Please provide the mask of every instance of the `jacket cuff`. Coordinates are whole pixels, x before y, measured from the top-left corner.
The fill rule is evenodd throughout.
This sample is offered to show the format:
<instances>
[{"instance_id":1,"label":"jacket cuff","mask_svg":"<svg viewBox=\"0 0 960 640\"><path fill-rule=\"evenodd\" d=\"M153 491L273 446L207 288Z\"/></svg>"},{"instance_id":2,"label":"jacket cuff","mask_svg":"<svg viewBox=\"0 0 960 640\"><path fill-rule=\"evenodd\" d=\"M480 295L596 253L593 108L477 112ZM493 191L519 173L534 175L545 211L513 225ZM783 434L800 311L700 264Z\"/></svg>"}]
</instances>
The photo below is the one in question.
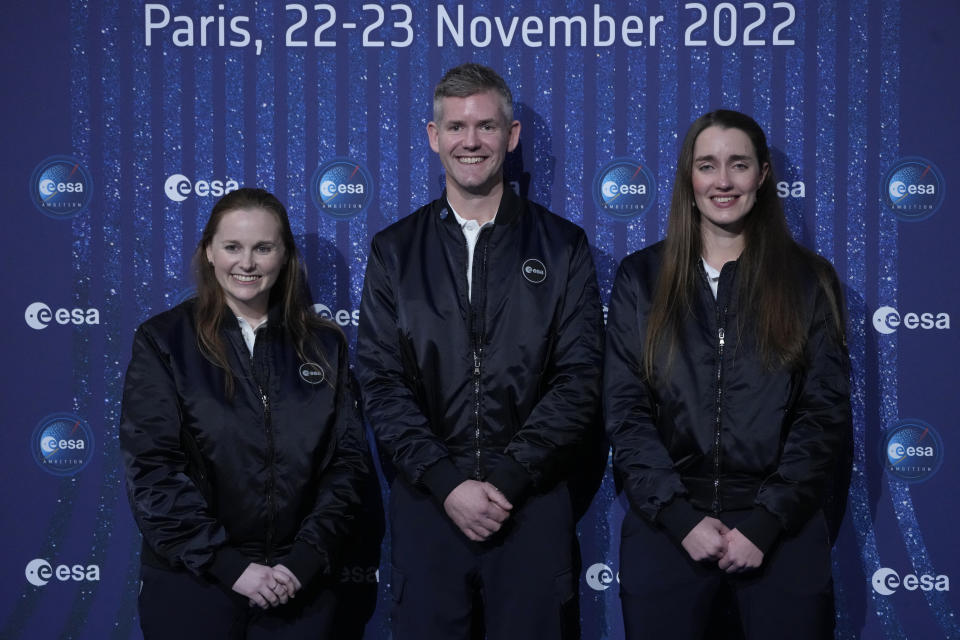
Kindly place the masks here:
<instances>
[{"instance_id":1,"label":"jacket cuff","mask_svg":"<svg viewBox=\"0 0 960 640\"><path fill-rule=\"evenodd\" d=\"M442 505L449 493L466 480L450 458L442 458L426 468L421 477L421 482Z\"/></svg>"},{"instance_id":2,"label":"jacket cuff","mask_svg":"<svg viewBox=\"0 0 960 640\"><path fill-rule=\"evenodd\" d=\"M532 479L522 466L508 455L503 457L485 480L494 486L506 497L509 502L515 506L525 497L532 487L533 483Z\"/></svg>"},{"instance_id":3,"label":"jacket cuff","mask_svg":"<svg viewBox=\"0 0 960 640\"><path fill-rule=\"evenodd\" d=\"M782 530L779 520L776 516L762 507L756 506L746 518L737 525L737 529L766 555L781 534Z\"/></svg>"},{"instance_id":4,"label":"jacket cuff","mask_svg":"<svg viewBox=\"0 0 960 640\"><path fill-rule=\"evenodd\" d=\"M237 580L251 563L251 561L239 552L236 548L229 546L224 546L217 549L214 553L212 562L206 567L206 571L221 583L230 588L235 584Z\"/></svg>"},{"instance_id":5,"label":"jacket cuff","mask_svg":"<svg viewBox=\"0 0 960 640\"><path fill-rule=\"evenodd\" d=\"M685 497L678 496L660 510L655 520L664 527L669 535L677 542L681 543L694 527L705 517L703 513L697 511Z\"/></svg>"},{"instance_id":6,"label":"jacket cuff","mask_svg":"<svg viewBox=\"0 0 960 640\"><path fill-rule=\"evenodd\" d=\"M293 545L288 556L282 559L280 563L290 570L304 587L322 573L329 573L331 569L330 561L328 554L301 540L296 540Z\"/></svg>"}]
</instances>

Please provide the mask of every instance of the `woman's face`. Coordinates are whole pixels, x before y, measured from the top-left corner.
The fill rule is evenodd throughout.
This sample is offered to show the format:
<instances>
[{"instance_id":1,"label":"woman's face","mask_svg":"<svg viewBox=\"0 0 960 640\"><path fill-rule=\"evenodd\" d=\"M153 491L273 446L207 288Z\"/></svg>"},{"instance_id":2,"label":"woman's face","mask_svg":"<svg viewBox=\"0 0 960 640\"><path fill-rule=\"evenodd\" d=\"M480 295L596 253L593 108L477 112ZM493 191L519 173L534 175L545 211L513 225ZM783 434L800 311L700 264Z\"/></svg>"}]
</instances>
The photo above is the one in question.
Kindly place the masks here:
<instances>
[{"instance_id":1,"label":"woman's face","mask_svg":"<svg viewBox=\"0 0 960 640\"><path fill-rule=\"evenodd\" d=\"M245 208L227 212L221 218L211 242L206 248L206 257L213 267L216 279L226 297L227 304L238 315L253 323L262 321L267 312L270 290L276 282L284 264L285 248L282 241L280 224L275 215L264 208Z\"/></svg>"},{"instance_id":2,"label":"woman's face","mask_svg":"<svg viewBox=\"0 0 960 640\"><path fill-rule=\"evenodd\" d=\"M701 214L701 227L704 232L715 232L738 235L743 231L745 219L756 201L756 193L768 173L768 165L760 166L753 144L745 132L739 129L709 126L697 136L694 146L692 174L692 186L696 205Z\"/></svg>"}]
</instances>

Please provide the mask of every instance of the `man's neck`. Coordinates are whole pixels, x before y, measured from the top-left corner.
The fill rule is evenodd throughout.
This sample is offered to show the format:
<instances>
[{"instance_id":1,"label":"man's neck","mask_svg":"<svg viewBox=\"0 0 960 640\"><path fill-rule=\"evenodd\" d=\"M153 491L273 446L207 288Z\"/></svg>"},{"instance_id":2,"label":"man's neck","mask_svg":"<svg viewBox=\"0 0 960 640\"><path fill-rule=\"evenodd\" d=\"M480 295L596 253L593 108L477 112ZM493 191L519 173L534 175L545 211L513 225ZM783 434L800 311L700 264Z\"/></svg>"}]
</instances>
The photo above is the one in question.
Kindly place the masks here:
<instances>
[{"instance_id":1,"label":"man's neck","mask_svg":"<svg viewBox=\"0 0 960 640\"><path fill-rule=\"evenodd\" d=\"M473 220L482 225L491 220L496 216L503 195L504 183L501 181L484 194L465 193L456 189L447 188L447 201L459 216L467 220Z\"/></svg>"}]
</instances>

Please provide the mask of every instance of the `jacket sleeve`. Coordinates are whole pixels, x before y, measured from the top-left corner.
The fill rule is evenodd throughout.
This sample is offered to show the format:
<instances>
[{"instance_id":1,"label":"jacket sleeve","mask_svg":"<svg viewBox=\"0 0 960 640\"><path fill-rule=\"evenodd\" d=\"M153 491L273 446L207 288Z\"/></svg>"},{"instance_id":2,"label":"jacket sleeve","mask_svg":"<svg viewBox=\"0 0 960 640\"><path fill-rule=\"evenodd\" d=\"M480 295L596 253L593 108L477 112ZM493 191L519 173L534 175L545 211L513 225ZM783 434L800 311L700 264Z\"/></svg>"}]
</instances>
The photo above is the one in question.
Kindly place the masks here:
<instances>
[{"instance_id":1,"label":"jacket sleeve","mask_svg":"<svg viewBox=\"0 0 960 640\"><path fill-rule=\"evenodd\" d=\"M837 328L843 324L843 299L838 280L831 266L824 265L826 283L818 287L805 348L805 368L802 373L799 392L790 417L790 424L777 470L765 479L758 493L754 515L737 527L760 548L769 547L772 539L782 531L794 531L809 519L821 505L826 490L832 479L852 426L849 387L849 358L843 331Z\"/></svg>"},{"instance_id":2,"label":"jacket sleeve","mask_svg":"<svg viewBox=\"0 0 960 640\"><path fill-rule=\"evenodd\" d=\"M319 574L331 574L335 558L361 507L361 487L368 482L373 471L371 458L349 368L349 362L345 343L341 342L337 378L334 450L329 463L316 475L317 497L311 513L305 518L297 535L292 549L284 564L305 584Z\"/></svg>"},{"instance_id":3,"label":"jacket sleeve","mask_svg":"<svg viewBox=\"0 0 960 640\"><path fill-rule=\"evenodd\" d=\"M487 480L501 491L512 502L522 499L532 488L567 475L568 468L586 443L591 442L591 430L602 430L600 403L603 349L603 320L595 270L586 235L581 230L573 250L561 306L554 328L553 348L540 382L543 394L523 425L514 436L506 448L506 455L490 473Z\"/></svg>"},{"instance_id":4,"label":"jacket sleeve","mask_svg":"<svg viewBox=\"0 0 960 640\"><path fill-rule=\"evenodd\" d=\"M197 480L202 480L202 471L192 467L182 441L179 399L173 376L165 357L142 327L135 333L132 357L126 375L123 395L119 439L126 475L128 493L134 517L146 543L155 554L174 567L182 566L196 574L208 572L228 586L233 584L250 562L228 544L226 531L211 512Z\"/></svg>"},{"instance_id":5,"label":"jacket sleeve","mask_svg":"<svg viewBox=\"0 0 960 640\"><path fill-rule=\"evenodd\" d=\"M435 435L416 398L410 377L404 369L399 340L395 288L390 279L380 244L376 236L372 244L365 277L357 342L358 376L362 391L365 413L372 426L378 444L390 458L398 471L411 483L423 485L442 503L450 492L466 479L455 466L444 443Z\"/></svg>"},{"instance_id":6,"label":"jacket sleeve","mask_svg":"<svg viewBox=\"0 0 960 640\"><path fill-rule=\"evenodd\" d=\"M613 449L613 465L632 510L652 521L662 524L674 539L681 541L702 518L687 500L687 491L660 436L656 423L656 402L655 397L643 374L643 346L650 300L648 295L642 295L638 274L632 273L628 262L623 262L616 275L608 315L604 378L604 399L606 430Z\"/></svg>"}]
</instances>

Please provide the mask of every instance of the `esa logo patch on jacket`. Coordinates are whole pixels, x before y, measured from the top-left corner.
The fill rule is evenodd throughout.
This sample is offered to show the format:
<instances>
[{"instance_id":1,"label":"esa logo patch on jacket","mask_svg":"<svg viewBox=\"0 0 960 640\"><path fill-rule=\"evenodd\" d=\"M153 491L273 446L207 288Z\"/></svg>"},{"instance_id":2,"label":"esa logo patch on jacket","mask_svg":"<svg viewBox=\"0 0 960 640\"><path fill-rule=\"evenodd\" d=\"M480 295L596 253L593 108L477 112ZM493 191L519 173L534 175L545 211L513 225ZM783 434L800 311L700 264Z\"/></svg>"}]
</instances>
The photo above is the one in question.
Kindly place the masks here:
<instances>
[{"instance_id":1,"label":"esa logo patch on jacket","mask_svg":"<svg viewBox=\"0 0 960 640\"><path fill-rule=\"evenodd\" d=\"M299 369L299 375L307 383L316 385L322 383L325 378L324 372L321 366L312 362L308 362L301 365Z\"/></svg>"},{"instance_id":2,"label":"esa logo patch on jacket","mask_svg":"<svg viewBox=\"0 0 960 640\"><path fill-rule=\"evenodd\" d=\"M521 270L523 277L530 282L534 284L539 284L545 281L547 273L545 265L540 260L533 258L529 258L523 262Z\"/></svg>"}]
</instances>

